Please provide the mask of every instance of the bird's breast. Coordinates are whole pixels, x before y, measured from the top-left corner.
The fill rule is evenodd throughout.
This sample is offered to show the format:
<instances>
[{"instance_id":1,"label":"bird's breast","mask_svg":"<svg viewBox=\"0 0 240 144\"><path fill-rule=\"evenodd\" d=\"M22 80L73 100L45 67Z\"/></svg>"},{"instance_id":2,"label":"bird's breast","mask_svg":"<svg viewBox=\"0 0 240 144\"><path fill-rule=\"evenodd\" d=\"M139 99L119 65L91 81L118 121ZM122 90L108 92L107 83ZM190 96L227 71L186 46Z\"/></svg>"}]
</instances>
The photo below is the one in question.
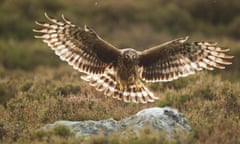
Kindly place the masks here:
<instances>
[{"instance_id":1,"label":"bird's breast","mask_svg":"<svg viewBox=\"0 0 240 144\"><path fill-rule=\"evenodd\" d=\"M135 83L135 82L137 78L137 68L135 67L137 67L134 63L128 62L130 63L122 63L118 66L117 75L118 78L121 83L125 84L129 85L127 84L131 84Z\"/></svg>"}]
</instances>

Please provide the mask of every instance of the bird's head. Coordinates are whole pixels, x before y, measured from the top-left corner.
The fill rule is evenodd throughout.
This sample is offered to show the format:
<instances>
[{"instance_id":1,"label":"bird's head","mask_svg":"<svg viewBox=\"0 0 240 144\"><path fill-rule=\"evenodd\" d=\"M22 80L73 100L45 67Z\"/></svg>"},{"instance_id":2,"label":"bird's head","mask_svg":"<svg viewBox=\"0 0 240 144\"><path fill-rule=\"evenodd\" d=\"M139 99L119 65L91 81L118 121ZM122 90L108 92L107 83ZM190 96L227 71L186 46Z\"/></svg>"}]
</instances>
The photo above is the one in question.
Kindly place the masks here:
<instances>
[{"instance_id":1,"label":"bird's head","mask_svg":"<svg viewBox=\"0 0 240 144\"><path fill-rule=\"evenodd\" d=\"M136 50L135 50L131 48L125 48L127 49L123 49L122 52L123 59L127 62L131 62L138 61L139 56Z\"/></svg>"}]
</instances>

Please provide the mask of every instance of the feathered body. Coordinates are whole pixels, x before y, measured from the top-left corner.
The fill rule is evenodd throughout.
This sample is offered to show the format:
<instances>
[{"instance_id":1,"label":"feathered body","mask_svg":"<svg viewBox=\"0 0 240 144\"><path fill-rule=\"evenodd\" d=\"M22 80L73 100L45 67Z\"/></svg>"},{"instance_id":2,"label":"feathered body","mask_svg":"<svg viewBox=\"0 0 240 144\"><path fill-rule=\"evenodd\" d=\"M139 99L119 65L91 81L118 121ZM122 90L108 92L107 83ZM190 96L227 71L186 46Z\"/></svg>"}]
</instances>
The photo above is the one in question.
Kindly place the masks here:
<instances>
[{"instance_id":1,"label":"feathered body","mask_svg":"<svg viewBox=\"0 0 240 144\"><path fill-rule=\"evenodd\" d=\"M103 91L104 95L128 102L143 103L152 102L159 98L154 96L140 80L141 79L147 82L164 82L187 76L203 69L212 70L215 68L224 69L226 64L230 66L231 62L227 60L234 57L226 54L229 50L228 48L218 47L216 42L208 42L204 41L198 42L187 42L188 37L176 39L147 49L143 51L137 51L131 48L119 49L104 40L92 29L86 26L82 27L76 26L62 15L62 20L58 20L51 17L44 13L48 20L52 22L51 24L42 22L35 22L44 28L33 31L44 34L34 37L41 38L61 59L67 62L75 69L83 73L82 78L99 91Z\"/></svg>"},{"instance_id":2,"label":"feathered body","mask_svg":"<svg viewBox=\"0 0 240 144\"><path fill-rule=\"evenodd\" d=\"M117 80L123 84L124 85L130 85L135 84L138 78L138 69L139 57L136 50L129 48L125 49L120 52L122 53L120 57L118 58L116 68L116 72Z\"/></svg>"}]
</instances>

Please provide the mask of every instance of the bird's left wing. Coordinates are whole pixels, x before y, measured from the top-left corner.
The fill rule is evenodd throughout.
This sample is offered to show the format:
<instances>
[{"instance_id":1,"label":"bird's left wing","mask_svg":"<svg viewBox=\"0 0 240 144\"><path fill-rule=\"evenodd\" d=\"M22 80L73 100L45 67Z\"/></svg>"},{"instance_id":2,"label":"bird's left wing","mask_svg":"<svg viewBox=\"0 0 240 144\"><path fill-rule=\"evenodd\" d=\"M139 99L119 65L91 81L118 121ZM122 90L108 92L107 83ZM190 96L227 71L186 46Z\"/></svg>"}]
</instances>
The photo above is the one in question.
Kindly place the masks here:
<instances>
[{"instance_id":1,"label":"bird's left wing","mask_svg":"<svg viewBox=\"0 0 240 144\"><path fill-rule=\"evenodd\" d=\"M187 37L181 38L159 45L146 50L140 53L140 58L139 65L141 68L141 72L140 77L144 80L148 82L154 82L169 81L192 74L193 74L197 71L204 69L212 70L215 68L224 69L226 65L232 64L225 59L230 59L234 56L227 55L224 53L230 50L228 48L224 48L217 46L217 43L213 42L190 42L192 43L186 42L189 38Z\"/></svg>"},{"instance_id":2,"label":"bird's left wing","mask_svg":"<svg viewBox=\"0 0 240 144\"><path fill-rule=\"evenodd\" d=\"M45 13L46 18L51 22L51 24L42 22L35 22L44 28L37 30L33 30L34 32L43 33L43 34L39 36L35 36L35 38L41 38L50 48L55 51L55 54L59 56L62 60L66 61L76 69L83 73L90 74L102 74L108 65L117 60L117 59L120 54L120 50L110 44L99 37L96 32L86 26L84 28L76 26L68 20L62 15L62 20L57 20L49 16Z\"/></svg>"}]
</instances>

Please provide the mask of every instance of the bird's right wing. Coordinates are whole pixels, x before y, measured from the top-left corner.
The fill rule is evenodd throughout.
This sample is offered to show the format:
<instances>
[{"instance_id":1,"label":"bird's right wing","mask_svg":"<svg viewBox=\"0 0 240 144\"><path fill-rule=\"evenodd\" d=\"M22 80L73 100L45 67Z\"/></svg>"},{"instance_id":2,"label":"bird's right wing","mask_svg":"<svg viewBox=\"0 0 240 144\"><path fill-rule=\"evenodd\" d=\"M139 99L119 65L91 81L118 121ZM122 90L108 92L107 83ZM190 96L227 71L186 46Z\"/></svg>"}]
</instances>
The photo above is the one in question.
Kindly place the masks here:
<instances>
[{"instance_id":1,"label":"bird's right wing","mask_svg":"<svg viewBox=\"0 0 240 144\"><path fill-rule=\"evenodd\" d=\"M44 28L37 30L33 30L34 32L43 33L43 34L39 36L35 36L35 38L39 38L43 39L43 42L47 43L49 47L55 51L55 54L59 56L62 60L66 61L76 69L83 73L90 74L102 74L108 65L117 60L117 59L120 54L120 50L110 44L99 37L96 32L86 26L82 28L75 25L68 20L62 15L62 20L60 21L53 18L49 16L45 13L46 18L53 24L38 22L35 23L43 27Z\"/></svg>"},{"instance_id":2,"label":"bird's right wing","mask_svg":"<svg viewBox=\"0 0 240 144\"><path fill-rule=\"evenodd\" d=\"M148 82L152 82L169 81L195 73L195 72L203 69L204 68L209 70L213 70L215 68L224 69L226 64L227 65L231 64L231 62L225 60L234 57L227 55L224 53L230 50L228 48L224 48L217 46L217 43L213 42L204 42L206 41L198 42L185 42L188 40L188 36L184 38L181 38L159 45L146 50L140 53L140 60L139 65L141 68L141 72L140 77L144 80Z\"/></svg>"}]
</instances>

